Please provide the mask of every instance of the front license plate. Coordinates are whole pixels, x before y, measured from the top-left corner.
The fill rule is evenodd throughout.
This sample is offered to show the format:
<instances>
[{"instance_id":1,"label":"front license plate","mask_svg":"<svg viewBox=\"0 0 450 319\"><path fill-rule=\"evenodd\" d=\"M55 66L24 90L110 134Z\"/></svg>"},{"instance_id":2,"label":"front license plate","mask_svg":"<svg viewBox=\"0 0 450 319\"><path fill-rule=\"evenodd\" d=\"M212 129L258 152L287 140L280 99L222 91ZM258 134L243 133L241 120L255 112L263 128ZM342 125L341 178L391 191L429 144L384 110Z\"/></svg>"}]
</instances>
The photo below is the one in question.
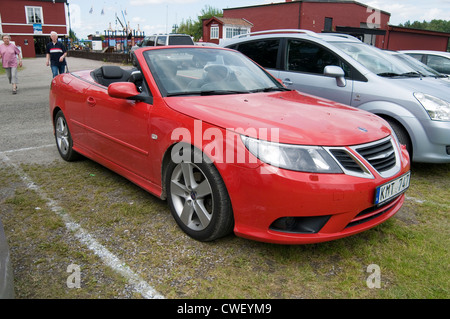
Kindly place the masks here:
<instances>
[{"instance_id":1,"label":"front license plate","mask_svg":"<svg viewBox=\"0 0 450 319\"><path fill-rule=\"evenodd\" d=\"M409 172L391 181L376 188L375 199L375 204L379 204L384 202L392 198L405 191L409 187L410 181L410 172Z\"/></svg>"}]
</instances>

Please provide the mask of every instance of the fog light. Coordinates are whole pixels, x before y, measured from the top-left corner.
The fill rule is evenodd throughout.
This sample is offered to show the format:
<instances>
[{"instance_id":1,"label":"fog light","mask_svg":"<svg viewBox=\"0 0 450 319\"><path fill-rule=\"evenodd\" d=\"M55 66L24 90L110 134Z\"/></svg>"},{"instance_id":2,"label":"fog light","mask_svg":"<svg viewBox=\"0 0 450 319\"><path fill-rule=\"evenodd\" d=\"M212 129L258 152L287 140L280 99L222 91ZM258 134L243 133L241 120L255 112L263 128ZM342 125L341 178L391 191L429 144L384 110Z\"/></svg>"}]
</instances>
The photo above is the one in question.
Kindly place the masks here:
<instances>
[{"instance_id":1,"label":"fog light","mask_svg":"<svg viewBox=\"0 0 450 319\"><path fill-rule=\"evenodd\" d=\"M446 146L446 151L449 156L450 154L450 145Z\"/></svg>"},{"instance_id":2,"label":"fog light","mask_svg":"<svg viewBox=\"0 0 450 319\"><path fill-rule=\"evenodd\" d=\"M326 215L328 216L320 216L298 217L283 217L276 220L271 224L270 229L276 231L284 232L301 233L315 233L319 232L329 219L332 216Z\"/></svg>"}]
</instances>

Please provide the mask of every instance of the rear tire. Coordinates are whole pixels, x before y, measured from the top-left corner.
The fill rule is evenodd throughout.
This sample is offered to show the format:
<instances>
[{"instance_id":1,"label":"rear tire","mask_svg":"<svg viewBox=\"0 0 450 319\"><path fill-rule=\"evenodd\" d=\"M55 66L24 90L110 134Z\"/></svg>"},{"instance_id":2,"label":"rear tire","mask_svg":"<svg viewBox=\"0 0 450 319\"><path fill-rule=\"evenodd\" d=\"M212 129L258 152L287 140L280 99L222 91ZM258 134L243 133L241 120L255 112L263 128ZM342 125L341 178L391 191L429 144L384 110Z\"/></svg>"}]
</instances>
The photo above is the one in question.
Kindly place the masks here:
<instances>
[{"instance_id":1,"label":"rear tire","mask_svg":"<svg viewBox=\"0 0 450 319\"><path fill-rule=\"evenodd\" d=\"M67 122L64 115L60 109L56 115L54 121L55 138L58 151L61 157L66 161L73 161L78 160L80 156L77 152L73 150L73 142Z\"/></svg>"},{"instance_id":2,"label":"rear tire","mask_svg":"<svg viewBox=\"0 0 450 319\"><path fill-rule=\"evenodd\" d=\"M212 163L208 163L203 159L201 151L193 150L191 160L184 160L179 163L175 163L171 160L167 168L166 181L168 198L168 203L173 216L180 228L191 237L200 241L211 241L227 235L232 232L234 225L234 220L231 206L231 202L225 185L220 175L215 167ZM201 158L201 163L195 163L194 158Z\"/></svg>"}]
</instances>

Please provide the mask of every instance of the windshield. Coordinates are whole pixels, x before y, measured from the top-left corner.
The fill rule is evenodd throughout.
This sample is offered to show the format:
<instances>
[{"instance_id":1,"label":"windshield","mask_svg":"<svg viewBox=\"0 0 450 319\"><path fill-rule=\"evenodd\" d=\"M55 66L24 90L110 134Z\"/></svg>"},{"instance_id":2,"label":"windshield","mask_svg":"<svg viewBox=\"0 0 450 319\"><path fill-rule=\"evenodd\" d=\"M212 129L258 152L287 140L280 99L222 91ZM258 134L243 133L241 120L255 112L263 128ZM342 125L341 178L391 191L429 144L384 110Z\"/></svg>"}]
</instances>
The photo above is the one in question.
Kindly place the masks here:
<instances>
[{"instance_id":1,"label":"windshield","mask_svg":"<svg viewBox=\"0 0 450 319\"><path fill-rule=\"evenodd\" d=\"M240 53L221 49L198 47L190 48L175 48L145 51L144 56L163 96L190 95L204 95L250 93L274 90L286 90L279 82L250 60Z\"/></svg>"},{"instance_id":2,"label":"windshield","mask_svg":"<svg viewBox=\"0 0 450 319\"><path fill-rule=\"evenodd\" d=\"M333 42L333 44L374 73L380 76L419 76L415 69L405 64L379 49L363 43Z\"/></svg>"},{"instance_id":3,"label":"windshield","mask_svg":"<svg viewBox=\"0 0 450 319\"><path fill-rule=\"evenodd\" d=\"M422 63L416 59L406 54L395 52L391 54L394 57L409 65L422 75L424 76L439 77L446 77L446 76L436 71L430 67Z\"/></svg>"}]
</instances>

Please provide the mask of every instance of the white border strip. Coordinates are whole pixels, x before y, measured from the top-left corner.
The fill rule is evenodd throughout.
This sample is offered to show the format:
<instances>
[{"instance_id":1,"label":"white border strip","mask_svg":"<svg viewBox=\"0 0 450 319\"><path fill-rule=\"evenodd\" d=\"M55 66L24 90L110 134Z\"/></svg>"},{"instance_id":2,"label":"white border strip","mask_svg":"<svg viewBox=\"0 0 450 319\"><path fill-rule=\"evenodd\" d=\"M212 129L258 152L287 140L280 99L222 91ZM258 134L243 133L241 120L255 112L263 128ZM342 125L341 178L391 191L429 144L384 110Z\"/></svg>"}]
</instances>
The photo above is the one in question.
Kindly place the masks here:
<instances>
[{"instance_id":1,"label":"white border strip","mask_svg":"<svg viewBox=\"0 0 450 319\"><path fill-rule=\"evenodd\" d=\"M116 256L110 252L107 248L102 245L91 235L78 224L72 220L70 216L60 207L56 201L52 199L37 185L33 181L19 166L11 161L5 154L7 152L2 152L0 155L0 159L15 170L15 171L26 185L27 188L34 191L43 199L47 202L47 206L63 220L67 229L71 230L81 243L85 245L99 257L100 257L105 264L121 275L133 286L135 291L147 299L163 299L164 297L160 294L141 277L130 269L127 265ZM10 153L14 151L6 151Z\"/></svg>"}]
</instances>

